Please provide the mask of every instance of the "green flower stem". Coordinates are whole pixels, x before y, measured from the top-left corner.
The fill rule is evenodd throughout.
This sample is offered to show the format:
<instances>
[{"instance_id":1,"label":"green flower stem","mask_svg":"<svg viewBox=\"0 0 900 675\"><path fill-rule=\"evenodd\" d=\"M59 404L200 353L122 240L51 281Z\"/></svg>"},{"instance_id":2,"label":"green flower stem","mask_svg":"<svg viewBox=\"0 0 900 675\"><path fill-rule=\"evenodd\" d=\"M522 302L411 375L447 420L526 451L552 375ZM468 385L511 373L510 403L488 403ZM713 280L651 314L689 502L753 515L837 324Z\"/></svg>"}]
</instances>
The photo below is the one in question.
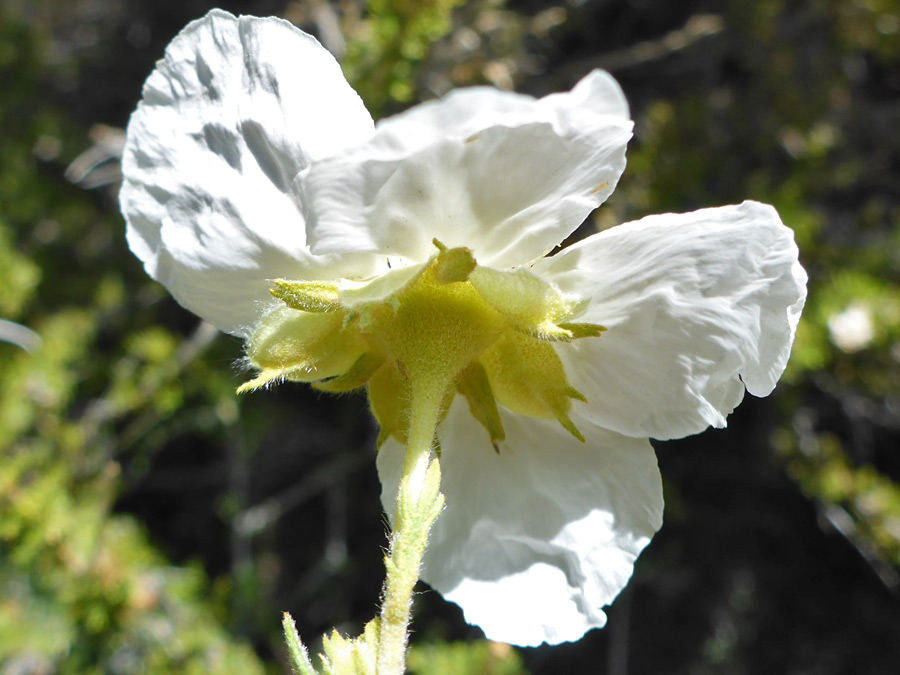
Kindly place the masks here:
<instances>
[{"instance_id":1,"label":"green flower stem","mask_svg":"<svg viewBox=\"0 0 900 675\"><path fill-rule=\"evenodd\" d=\"M395 517L389 552L385 559L386 575L380 621L380 634L377 658L377 675L402 675L405 671L406 654L413 588L417 582L430 528L443 508L443 496L440 492L440 469L438 459L433 453L435 433L441 417L442 402L446 388L441 377L441 383L415 387L411 403L408 440L403 472L398 491Z\"/></svg>"}]
</instances>

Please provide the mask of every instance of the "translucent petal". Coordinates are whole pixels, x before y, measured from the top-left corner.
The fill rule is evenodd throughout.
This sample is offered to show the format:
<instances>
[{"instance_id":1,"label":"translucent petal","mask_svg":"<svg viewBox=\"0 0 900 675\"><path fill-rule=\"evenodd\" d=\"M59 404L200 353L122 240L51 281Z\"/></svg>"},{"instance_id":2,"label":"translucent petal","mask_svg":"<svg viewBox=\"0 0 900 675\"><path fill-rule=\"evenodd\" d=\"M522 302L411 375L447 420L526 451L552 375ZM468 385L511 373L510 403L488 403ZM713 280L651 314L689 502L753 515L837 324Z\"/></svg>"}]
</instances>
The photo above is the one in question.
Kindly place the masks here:
<instances>
[{"instance_id":1,"label":"translucent petal","mask_svg":"<svg viewBox=\"0 0 900 675\"><path fill-rule=\"evenodd\" d=\"M447 507L434 526L425 556L423 578L449 600L461 605L467 621L481 627L489 639L530 646L574 640L606 621L602 607L611 603L630 578L635 559L662 524L662 489L655 456L649 442L620 436L599 428L585 420L577 421L588 440L583 445L554 421L532 419L500 409L506 437L495 453L487 431L472 417L462 397L457 398L440 430L442 485ZM379 451L378 468L383 486L382 501L391 513L404 454L403 447L391 440Z\"/></svg>"},{"instance_id":2,"label":"translucent petal","mask_svg":"<svg viewBox=\"0 0 900 675\"><path fill-rule=\"evenodd\" d=\"M448 247L465 246L472 250L479 264L503 269L532 261L562 241L612 192L625 166L625 149L632 127L621 90L609 75L598 71L586 77L573 91L539 100L486 88L464 89L379 123L371 140L347 152L314 163L299 179L307 210L307 230L312 250L317 253L376 252L420 263L432 255L434 237Z\"/></svg>"},{"instance_id":3,"label":"translucent petal","mask_svg":"<svg viewBox=\"0 0 900 675\"><path fill-rule=\"evenodd\" d=\"M806 294L806 275L800 265L792 231L783 225L774 208L753 202L710 209L679 215L657 215L607 230L534 265L533 271L558 285L562 291L591 299L587 311L579 320L599 323L609 329L600 336L557 345L572 386L587 396L589 416L603 427L634 437L674 438L725 425L725 418L742 399L744 387L753 395L767 396L784 370Z\"/></svg>"},{"instance_id":4,"label":"translucent petal","mask_svg":"<svg viewBox=\"0 0 900 675\"><path fill-rule=\"evenodd\" d=\"M143 99L129 122L123 160L124 181L120 197L129 244L152 277L163 283L180 303L225 331L246 335L254 321L270 305L267 278L328 278L372 274L373 259L338 260L313 258L306 245L305 226L293 179L316 155L333 153L371 136L373 122L356 94L346 83L334 58L311 37L282 20L239 17L215 10L187 26L172 42L143 87Z\"/></svg>"}]
</instances>

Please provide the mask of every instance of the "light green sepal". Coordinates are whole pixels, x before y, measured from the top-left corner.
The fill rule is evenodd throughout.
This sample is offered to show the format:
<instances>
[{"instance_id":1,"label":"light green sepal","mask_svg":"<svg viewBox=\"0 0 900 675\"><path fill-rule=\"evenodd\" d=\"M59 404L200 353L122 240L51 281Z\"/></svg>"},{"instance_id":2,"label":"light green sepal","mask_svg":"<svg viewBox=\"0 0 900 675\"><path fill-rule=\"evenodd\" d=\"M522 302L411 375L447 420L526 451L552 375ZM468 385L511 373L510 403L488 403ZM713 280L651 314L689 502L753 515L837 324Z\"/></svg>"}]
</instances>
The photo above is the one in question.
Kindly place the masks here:
<instances>
[{"instance_id":1,"label":"light green sepal","mask_svg":"<svg viewBox=\"0 0 900 675\"><path fill-rule=\"evenodd\" d=\"M592 324L577 324L563 323L568 319L583 312L586 304L583 300L564 294L550 283L541 279L526 269L518 269L510 272L500 271L485 267L477 267L469 276L469 280L484 300L510 321L515 329L525 334L542 339L568 341L580 337L599 334L596 329L582 328ZM569 326L577 327L574 331Z\"/></svg>"},{"instance_id":2,"label":"light green sepal","mask_svg":"<svg viewBox=\"0 0 900 675\"><path fill-rule=\"evenodd\" d=\"M410 393L408 380L404 377L396 363L383 363L376 371L368 381L368 394L371 410L379 425L379 434L376 444L378 450L392 436L400 443L406 446L408 425L406 415Z\"/></svg>"},{"instance_id":3,"label":"light green sepal","mask_svg":"<svg viewBox=\"0 0 900 675\"><path fill-rule=\"evenodd\" d=\"M347 322L344 310L322 313L312 313L291 309L285 306L276 309L265 316L247 342L247 361L260 371L257 377L241 386L238 393L256 389L272 383L286 380L312 382L345 374L367 350L367 345L354 322Z\"/></svg>"},{"instance_id":4,"label":"light green sepal","mask_svg":"<svg viewBox=\"0 0 900 675\"><path fill-rule=\"evenodd\" d=\"M582 443L586 443L586 439L567 415L561 412L557 417L558 422L571 434Z\"/></svg>"},{"instance_id":5,"label":"light green sepal","mask_svg":"<svg viewBox=\"0 0 900 675\"><path fill-rule=\"evenodd\" d=\"M476 261L470 249L461 247L449 249L436 239L432 242L439 249L439 253L434 260L434 272L435 280L441 283L463 282L467 280L477 265Z\"/></svg>"},{"instance_id":6,"label":"light green sepal","mask_svg":"<svg viewBox=\"0 0 900 675\"><path fill-rule=\"evenodd\" d=\"M379 425L379 433L375 447L379 450L389 438L393 438L399 443L406 445L408 441L410 406L412 394L411 382L399 362L384 362L367 381L367 390L371 410ZM445 418L456 392L452 387L446 391L441 403L439 418L441 422Z\"/></svg>"},{"instance_id":7,"label":"light green sepal","mask_svg":"<svg viewBox=\"0 0 900 675\"><path fill-rule=\"evenodd\" d=\"M324 381L310 383L313 387L321 391L333 393L345 393L363 387L384 362L384 357L372 352L366 352L354 363L346 373Z\"/></svg>"},{"instance_id":8,"label":"light green sepal","mask_svg":"<svg viewBox=\"0 0 900 675\"><path fill-rule=\"evenodd\" d=\"M275 297L281 300L292 309L315 313L338 311L341 307L341 291L336 284L328 282L303 282L278 279L271 281L276 288L270 289L270 293Z\"/></svg>"},{"instance_id":9,"label":"light green sepal","mask_svg":"<svg viewBox=\"0 0 900 675\"><path fill-rule=\"evenodd\" d=\"M519 333L512 332L507 334L486 351L480 360L484 365L492 390L498 401L514 412L527 416L548 419L557 419L563 427L583 443L585 438L577 429L568 416L572 399L584 401L585 397L568 384L563 365L551 343L535 339Z\"/></svg>"},{"instance_id":10,"label":"light green sepal","mask_svg":"<svg viewBox=\"0 0 900 675\"><path fill-rule=\"evenodd\" d=\"M458 381L458 390L466 399L471 413L487 431L493 446L497 451L497 442L505 440L505 433L491 386L486 372L483 365L476 361L462 372Z\"/></svg>"},{"instance_id":11,"label":"light green sepal","mask_svg":"<svg viewBox=\"0 0 900 675\"><path fill-rule=\"evenodd\" d=\"M284 372L280 369L267 369L259 372L255 378L240 385L236 390L236 394L241 394L263 388L267 387L270 383L281 383L286 379Z\"/></svg>"},{"instance_id":12,"label":"light green sepal","mask_svg":"<svg viewBox=\"0 0 900 675\"><path fill-rule=\"evenodd\" d=\"M558 337L557 340L562 341L569 341L577 339L592 337L598 337L608 329L602 325L589 323L571 323L565 322L558 324L557 327L566 333L565 337ZM551 335L549 339L555 339Z\"/></svg>"},{"instance_id":13,"label":"light green sepal","mask_svg":"<svg viewBox=\"0 0 900 675\"><path fill-rule=\"evenodd\" d=\"M379 629L379 619L377 618L366 624L363 634L355 639L345 638L335 630L328 636L323 636L323 675L375 675L377 656Z\"/></svg>"},{"instance_id":14,"label":"light green sepal","mask_svg":"<svg viewBox=\"0 0 900 675\"><path fill-rule=\"evenodd\" d=\"M582 402L587 402L587 398L583 394L577 390L571 387L567 387L565 391L566 395L569 397Z\"/></svg>"}]
</instances>

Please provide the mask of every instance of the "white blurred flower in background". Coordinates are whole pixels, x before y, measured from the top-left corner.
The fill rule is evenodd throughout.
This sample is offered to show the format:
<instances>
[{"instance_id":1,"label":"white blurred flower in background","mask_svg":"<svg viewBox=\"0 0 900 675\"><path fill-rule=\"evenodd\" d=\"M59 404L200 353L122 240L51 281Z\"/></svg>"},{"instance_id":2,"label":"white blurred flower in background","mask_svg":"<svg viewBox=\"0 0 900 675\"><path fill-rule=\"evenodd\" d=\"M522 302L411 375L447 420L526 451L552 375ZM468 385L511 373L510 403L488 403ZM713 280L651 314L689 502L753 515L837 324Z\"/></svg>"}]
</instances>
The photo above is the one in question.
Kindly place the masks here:
<instances>
[{"instance_id":1,"label":"white blurred flower in background","mask_svg":"<svg viewBox=\"0 0 900 675\"><path fill-rule=\"evenodd\" d=\"M871 345L875 337L872 314L870 310L866 305L853 303L841 312L828 317L827 324L831 341L844 352L853 353L863 350Z\"/></svg>"}]
</instances>

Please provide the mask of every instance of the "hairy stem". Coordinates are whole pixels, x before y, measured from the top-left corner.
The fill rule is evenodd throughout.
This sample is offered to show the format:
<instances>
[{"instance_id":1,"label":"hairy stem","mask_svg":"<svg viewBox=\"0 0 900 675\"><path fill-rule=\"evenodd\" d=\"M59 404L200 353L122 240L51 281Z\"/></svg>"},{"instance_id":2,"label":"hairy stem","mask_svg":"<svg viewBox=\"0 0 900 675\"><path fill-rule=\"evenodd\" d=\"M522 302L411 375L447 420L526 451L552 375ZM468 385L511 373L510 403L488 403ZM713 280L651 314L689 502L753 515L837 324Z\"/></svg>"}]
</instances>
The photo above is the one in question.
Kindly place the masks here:
<instances>
[{"instance_id":1,"label":"hairy stem","mask_svg":"<svg viewBox=\"0 0 900 675\"><path fill-rule=\"evenodd\" d=\"M410 422L406 455L397 497L396 511L389 552L385 559L386 577L381 613L377 668L378 675L402 675L405 671L406 654L413 588L417 582L430 528L443 508L443 497L440 492L440 469L438 460L433 451L435 433L441 417L441 407L445 389L444 382L439 382L427 387L415 387L410 412Z\"/></svg>"}]
</instances>

